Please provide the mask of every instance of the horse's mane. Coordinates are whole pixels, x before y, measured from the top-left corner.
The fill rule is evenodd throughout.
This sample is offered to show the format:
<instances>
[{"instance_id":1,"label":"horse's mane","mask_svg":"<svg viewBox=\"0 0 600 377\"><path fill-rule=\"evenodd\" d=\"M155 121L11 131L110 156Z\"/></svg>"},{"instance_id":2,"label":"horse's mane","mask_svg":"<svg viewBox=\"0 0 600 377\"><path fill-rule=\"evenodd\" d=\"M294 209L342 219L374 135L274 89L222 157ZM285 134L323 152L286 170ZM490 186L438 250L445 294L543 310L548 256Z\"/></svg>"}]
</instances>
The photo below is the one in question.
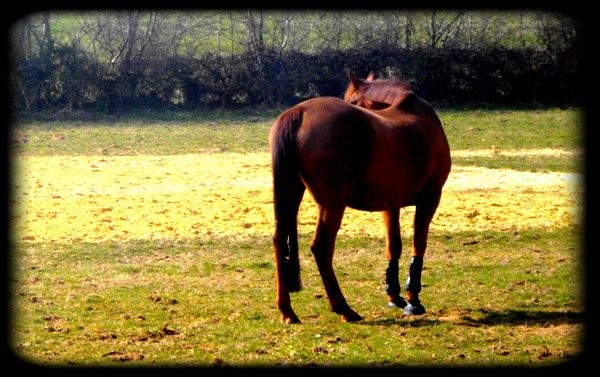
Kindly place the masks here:
<instances>
[{"instance_id":1,"label":"horse's mane","mask_svg":"<svg viewBox=\"0 0 600 377\"><path fill-rule=\"evenodd\" d=\"M371 81L365 81L363 86L360 91L361 95L367 99L375 102L384 103L390 105L397 105L404 101L409 95L413 94L411 87L407 82L394 79L379 79Z\"/></svg>"}]
</instances>

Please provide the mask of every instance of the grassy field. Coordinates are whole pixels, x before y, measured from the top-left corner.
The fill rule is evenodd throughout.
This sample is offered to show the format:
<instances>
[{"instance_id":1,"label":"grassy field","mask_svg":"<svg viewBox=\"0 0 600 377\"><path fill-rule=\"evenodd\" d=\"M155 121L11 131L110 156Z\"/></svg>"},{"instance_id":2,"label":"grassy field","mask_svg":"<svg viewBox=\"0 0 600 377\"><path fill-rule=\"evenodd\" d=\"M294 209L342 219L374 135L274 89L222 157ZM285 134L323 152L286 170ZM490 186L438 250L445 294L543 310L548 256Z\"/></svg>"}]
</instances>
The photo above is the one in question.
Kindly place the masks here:
<instances>
[{"instance_id":1,"label":"grassy field","mask_svg":"<svg viewBox=\"0 0 600 377\"><path fill-rule=\"evenodd\" d=\"M500 110L496 109L440 110L453 152L453 169L432 228L423 276L422 299L428 313L412 318L386 306L383 226L380 214L348 210L338 239L334 266L349 304L366 319L349 325L331 312L309 247L317 210L308 194L300 213L301 264L305 290L292 295L292 303L303 324L290 326L281 324L275 302L274 268L271 243L272 205L267 135L276 112L263 115L222 113L149 119L117 119L82 122L27 122L14 127L11 232L10 347L19 359L33 364L68 366L477 366L535 367L560 365L576 359L584 349L585 339L581 219L583 188L580 184L582 116L577 109ZM406 279L413 209L408 208L402 213L404 252L401 262L401 280Z\"/></svg>"}]
</instances>

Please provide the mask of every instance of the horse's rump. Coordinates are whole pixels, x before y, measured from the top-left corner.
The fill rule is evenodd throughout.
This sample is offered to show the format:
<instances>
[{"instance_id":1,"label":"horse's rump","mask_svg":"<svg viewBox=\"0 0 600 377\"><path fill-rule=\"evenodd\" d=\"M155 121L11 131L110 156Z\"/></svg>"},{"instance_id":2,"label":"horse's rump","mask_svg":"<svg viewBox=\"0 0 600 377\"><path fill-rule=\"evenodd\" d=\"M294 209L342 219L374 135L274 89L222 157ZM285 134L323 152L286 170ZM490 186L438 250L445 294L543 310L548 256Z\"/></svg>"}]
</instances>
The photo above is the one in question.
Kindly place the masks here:
<instances>
[{"instance_id":1,"label":"horse's rump","mask_svg":"<svg viewBox=\"0 0 600 377\"><path fill-rule=\"evenodd\" d=\"M429 181L430 176L435 172L438 156L434 156L435 151L436 119L423 119L422 115L396 111L395 116L390 116L390 111L368 111L332 97L325 97L306 101L292 108L291 112L301 112L302 121L296 132L294 148L300 175L317 202L322 205L349 206L357 209L377 211L414 204L415 196Z\"/></svg>"}]
</instances>

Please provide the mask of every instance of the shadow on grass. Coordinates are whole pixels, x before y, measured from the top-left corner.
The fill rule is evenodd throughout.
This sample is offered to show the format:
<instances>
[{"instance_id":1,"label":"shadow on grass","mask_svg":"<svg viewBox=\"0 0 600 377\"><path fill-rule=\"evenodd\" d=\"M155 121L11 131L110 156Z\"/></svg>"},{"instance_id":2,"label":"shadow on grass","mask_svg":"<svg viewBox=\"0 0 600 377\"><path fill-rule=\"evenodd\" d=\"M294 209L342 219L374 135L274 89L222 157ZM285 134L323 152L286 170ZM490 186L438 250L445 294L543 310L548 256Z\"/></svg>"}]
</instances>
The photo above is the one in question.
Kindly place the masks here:
<instances>
[{"instance_id":1,"label":"shadow on grass","mask_svg":"<svg viewBox=\"0 0 600 377\"><path fill-rule=\"evenodd\" d=\"M536 311L512 310L495 311L479 310L475 316L464 315L461 319L461 324L476 326L481 325L502 325L506 324L511 325L548 325L575 324L584 322L584 314L580 312L566 311L568 312Z\"/></svg>"},{"instance_id":2,"label":"shadow on grass","mask_svg":"<svg viewBox=\"0 0 600 377\"><path fill-rule=\"evenodd\" d=\"M564 324L575 324L584 323L584 313L570 311L564 312L542 311L509 310L493 311L480 309L466 312L462 309L460 314L455 316L451 316L452 319L447 320L445 315L432 317L427 316L422 318L388 318L372 320L373 321L365 320L360 324L381 326L382 325L407 325L414 327L430 326L446 322L450 322L456 325L473 327L486 326L507 325L552 326Z\"/></svg>"}]
</instances>

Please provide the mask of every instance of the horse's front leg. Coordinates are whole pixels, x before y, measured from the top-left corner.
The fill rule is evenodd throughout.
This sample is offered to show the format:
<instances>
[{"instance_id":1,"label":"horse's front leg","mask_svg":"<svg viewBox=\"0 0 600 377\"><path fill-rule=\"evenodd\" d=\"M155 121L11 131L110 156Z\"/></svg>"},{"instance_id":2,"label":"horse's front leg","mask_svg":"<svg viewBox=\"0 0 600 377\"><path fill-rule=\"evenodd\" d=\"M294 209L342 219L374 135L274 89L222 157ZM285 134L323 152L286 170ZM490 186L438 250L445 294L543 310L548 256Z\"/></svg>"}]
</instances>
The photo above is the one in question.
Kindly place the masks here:
<instances>
[{"instance_id":1,"label":"horse's front leg","mask_svg":"<svg viewBox=\"0 0 600 377\"><path fill-rule=\"evenodd\" d=\"M404 313L410 315L419 315L425 313L425 307L420 303L419 295L422 286L421 281L424 255L426 250L429 227L440 201L441 191L436 194L431 196L416 205L414 221L414 232L411 262L409 268L409 274L406 285L408 305L404 309Z\"/></svg>"},{"instance_id":2,"label":"horse's front leg","mask_svg":"<svg viewBox=\"0 0 600 377\"><path fill-rule=\"evenodd\" d=\"M401 256L402 248L400 225L400 209L392 209L383 212L384 221L386 230L386 257L388 261L388 266L386 270L386 281L385 290L389 297L388 307L397 307L404 308L407 303L400 295L401 290L399 280L399 260Z\"/></svg>"},{"instance_id":3,"label":"horse's front leg","mask_svg":"<svg viewBox=\"0 0 600 377\"><path fill-rule=\"evenodd\" d=\"M363 318L349 307L341 290L332 266L336 236L341 224L345 208L326 209L320 206L318 221L316 231L311 246L311 250L313 254L329 300L332 311L342 316L342 321L347 322L359 321Z\"/></svg>"}]
</instances>

